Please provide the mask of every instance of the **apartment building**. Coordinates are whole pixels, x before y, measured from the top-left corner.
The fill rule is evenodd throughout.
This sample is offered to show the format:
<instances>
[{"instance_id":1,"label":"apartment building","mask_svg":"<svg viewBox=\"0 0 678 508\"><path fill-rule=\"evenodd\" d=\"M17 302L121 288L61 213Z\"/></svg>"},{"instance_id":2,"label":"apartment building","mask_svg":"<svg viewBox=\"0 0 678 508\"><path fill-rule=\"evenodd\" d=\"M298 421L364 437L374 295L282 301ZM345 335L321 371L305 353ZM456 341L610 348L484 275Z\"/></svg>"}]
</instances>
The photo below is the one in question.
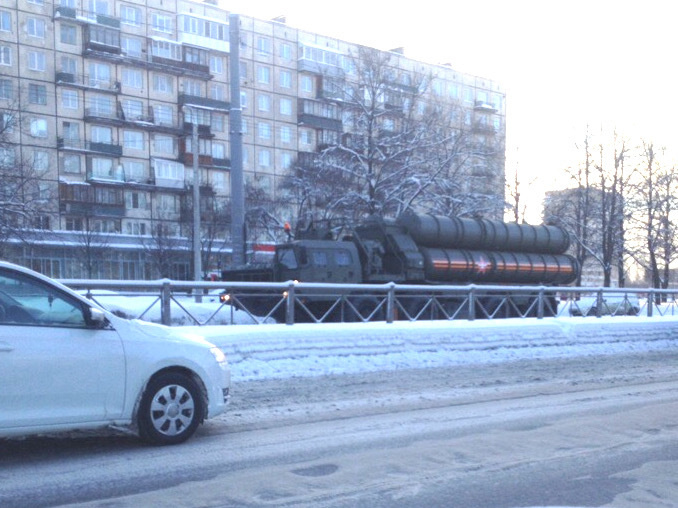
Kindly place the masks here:
<instances>
[{"instance_id":1,"label":"apartment building","mask_svg":"<svg viewBox=\"0 0 678 508\"><path fill-rule=\"evenodd\" d=\"M41 214L20 237L9 242L6 257L56 277L143 279L159 277L152 253L161 248L172 250L169 277L191 279L191 230L185 214L191 204L194 157L198 159L202 211L220 207L230 198L230 57L228 1L220 8L215 1L143 0L1 0L0 5L0 112L5 122L14 119L13 127L5 133L10 143L2 147L2 160L25 160L39 176ZM242 153L245 181L274 196L280 179L303 154L313 154L344 133L340 100L332 92L357 45L290 27L280 20L261 20L240 15L240 101L242 108ZM414 62L399 51L393 53L394 65L406 73L424 68L435 76L430 93L461 103L481 135L503 140L505 131L505 95L499 84L443 66ZM205 271L226 265L230 256L229 228L215 232L214 252ZM474 166L488 193L504 198L504 162L490 173ZM156 232L160 230L167 241L160 247ZM191 135L197 123L198 147Z\"/></svg>"}]
</instances>

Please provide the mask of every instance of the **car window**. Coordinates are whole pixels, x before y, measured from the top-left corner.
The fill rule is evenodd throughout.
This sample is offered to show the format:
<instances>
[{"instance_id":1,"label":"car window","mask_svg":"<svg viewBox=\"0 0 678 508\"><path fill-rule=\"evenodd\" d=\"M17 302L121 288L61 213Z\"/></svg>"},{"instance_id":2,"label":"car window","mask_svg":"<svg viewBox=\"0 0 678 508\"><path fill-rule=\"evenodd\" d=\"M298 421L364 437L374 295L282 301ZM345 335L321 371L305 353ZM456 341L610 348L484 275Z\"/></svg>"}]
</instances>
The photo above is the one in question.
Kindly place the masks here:
<instances>
[{"instance_id":1,"label":"car window","mask_svg":"<svg viewBox=\"0 0 678 508\"><path fill-rule=\"evenodd\" d=\"M323 267L328 265L328 260L327 253L323 251L313 250L311 251L312 259L312 265L317 266Z\"/></svg>"},{"instance_id":2,"label":"car window","mask_svg":"<svg viewBox=\"0 0 678 508\"><path fill-rule=\"evenodd\" d=\"M57 288L26 275L8 270L0 270L0 325L23 325L73 327L86 327L87 323L83 311L83 307L79 301Z\"/></svg>"},{"instance_id":3,"label":"car window","mask_svg":"<svg viewBox=\"0 0 678 508\"><path fill-rule=\"evenodd\" d=\"M352 263L352 258L351 253L347 250L342 249L335 252L335 263L339 266L350 266Z\"/></svg>"},{"instance_id":4,"label":"car window","mask_svg":"<svg viewBox=\"0 0 678 508\"><path fill-rule=\"evenodd\" d=\"M278 252L278 260L281 266L290 269L296 269L298 266L295 254L292 249L280 249Z\"/></svg>"}]
</instances>

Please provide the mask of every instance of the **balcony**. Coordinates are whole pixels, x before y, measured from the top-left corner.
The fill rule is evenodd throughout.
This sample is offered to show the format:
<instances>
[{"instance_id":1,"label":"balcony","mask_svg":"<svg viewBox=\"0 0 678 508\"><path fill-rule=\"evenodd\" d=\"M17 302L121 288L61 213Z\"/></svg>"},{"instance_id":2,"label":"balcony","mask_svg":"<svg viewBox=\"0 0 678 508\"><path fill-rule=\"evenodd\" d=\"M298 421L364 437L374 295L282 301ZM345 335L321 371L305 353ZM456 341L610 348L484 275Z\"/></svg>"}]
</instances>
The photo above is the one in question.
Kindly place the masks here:
<instances>
[{"instance_id":1,"label":"balcony","mask_svg":"<svg viewBox=\"0 0 678 508\"><path fill-rule=\"evenodd\" d=\"M214 165L213 161L213 157L210 155L200 154L198 160L199 166L212 166ZM194 158L194 154L189 152L185 152L180 155L181 162L182 162L188 167L192 167Z\"/></svg>"},{"instance_id":2,"label":"balcony","mask_svg":"<svg viewBox=\"0 0 678 508\"><path fill-rule=\"evenodd\" d=\"M121 85L119 81L103 80L92 78L86 75L75 74L63 72L55 72L55 81L57 85L69 86L81 89L91 90L95 90L98 92L117 94L121 92Z\"/></svg>"},{"instance_id":3,"label":"balcony","mask_svg":"<svg viewBox=\"0 0 678 508\"><path fill-rule=\"evenodd\" d=\"M198 136L201 138L213 138L214 134L211 131L211 126L209 125L198 124ZM187 136L192 135L193 124L189 122L183 122L183 134Z\"/></svg>"},{"instance_id":4,"label":"balcony","mask_svg":"<svg viewBox=\"0 0 678 508\"><path fill-rule=\"evenodd\" d=\"M476 100L474 105L474 109L477 111L482 111L490 113L496 113L497 111L493 104L491 104L485 101L480 101Z\"/></svg>"},{"instance_id":5,"label":"balcony","mask_svg":"<svg viewBox=\"0 0 678 508\"><path fill-rule=\"evenodd\" d=\"M78 201L70 201L60 200L60 212L72 215L79 215L89 217L111 217L116 218L125 216L125 205L104 204Z\"/></svg>"},{"instance_id":6,"label":"balcony","mask_svg":"<svg viewBox=\"0 0 678 508\"><path fill-rule=\"evenodd\" d=\"M179 136L185 133L184 129L176 122L168 118L156 118L153 109L149 107L146 114L127 114L118 104L115 112L105 110L101 108L85 108L85 114L84 118L85 122L90 122L117 127L125 127Z\"/></svg>"},{"instance_id":7,"label":"balcony","mask_svg":"<svg viewBox=\"0 0 678 508\"><path fill-rule=\"evenodd\" d=\"M298 121L299 125L305 125L317 128L326 129L340 132L344 129L340 114L340 111L336 104L306 99L299 99L298 104Z\"/></svg>"},{"instance_id":8,"label":"balcony","mask_svg":"<svg viewBox=\"0 0 678 508\"><path fill-rule=\"evenodd\" d=\"M120 29L120 19L109 15L101 14L85 10L80 10L70 7L60 6L56 6L54 12L54 19L64 18L82 23L97 24L116 29Z\"/></svg>"},{"instance_id":9,"label":"balcony","mask_svg":"<svg viewBox=\"0 0 678 508\"><path fill-rule=\"evenodd\" d=\"M181 93L178 98L179 107L188 106L205 109L216 110L224 112L230 112L230 102L186 94Z\"/></svg>"},{"instance_id":10,"label":"balcony","mask_svg":"<svg viewBox=\"0 0 678 508\"><path fill-rule=\"evenodd\" d=\"M113 144L75 139L59 137L57 139L57 149L67 151L72 151L81 153L102 155L116 157L122 157L122 146Z\"/></svg>"}]
</instances>

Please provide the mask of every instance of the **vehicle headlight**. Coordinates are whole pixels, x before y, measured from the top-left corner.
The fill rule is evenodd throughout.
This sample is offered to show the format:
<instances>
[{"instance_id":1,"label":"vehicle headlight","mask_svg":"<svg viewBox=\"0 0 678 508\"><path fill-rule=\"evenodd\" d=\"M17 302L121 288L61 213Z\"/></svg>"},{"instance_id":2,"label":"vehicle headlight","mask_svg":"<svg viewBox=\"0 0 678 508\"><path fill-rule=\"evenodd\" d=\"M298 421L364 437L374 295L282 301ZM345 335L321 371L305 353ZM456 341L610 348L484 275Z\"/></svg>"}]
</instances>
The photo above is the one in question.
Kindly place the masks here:
<instances>
[{"instance_id":1,"label":"vehicle headlight","mask_svg":"<svg viewBox=\"0 0 678 508\"><path fill-rule=\"evenodd\" d=\"M215 359L218 363L225 363L227 360L225 353L218 347L213 347L209 349Z\"/></svg>"}]
</instances>

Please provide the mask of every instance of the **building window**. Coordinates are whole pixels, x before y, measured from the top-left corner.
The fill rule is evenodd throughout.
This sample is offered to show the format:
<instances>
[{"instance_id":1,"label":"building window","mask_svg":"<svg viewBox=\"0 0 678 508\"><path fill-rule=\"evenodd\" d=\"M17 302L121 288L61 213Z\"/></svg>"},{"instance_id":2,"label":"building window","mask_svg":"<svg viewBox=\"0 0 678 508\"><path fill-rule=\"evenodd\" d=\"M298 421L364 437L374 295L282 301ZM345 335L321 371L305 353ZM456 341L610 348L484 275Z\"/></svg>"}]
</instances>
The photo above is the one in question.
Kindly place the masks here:
<instances>
[{"instance_id":1,"label":"building window","mask_svg":"<svg viewBox=\"0 0 678 508\"><path fill-rule=\"evenodd\" d=\"M153 90L157 92L164 93L173 93L174 89L173 84L173 79L171 76L163 74L153 74Z\"/></svg>"},{"instance_id":2,"label":"building window","mask_svg":"<svg viewBox=\"0 0 678 508\"><path fill-rule=\"evenodd\" d=\"M123 133L124 147L136 150L144 150L144 140L143 133L138 131L124 130Z\"/></svg>"},{"instance_id":3,"label":"building window","mask_svg":"<svg viewBox=\"0 0 678 508\"><path fill-rule=\"evenodd\" d=\"M139 100L126 99L122 101L122 108L126 119L131 121L140 120L143 116L143 102Z\"/></svg>"},{"instance_id":4,"label":"building window","mask_svg":"<svg viewBox=\"0 0 678 508\"><path fill-rule=\"evenodd\" d=\"M60 29L60 39L62 43L66 44L75 45L77 41L77 30L75 26L67 24L61 24Z\"/></svg>"},{"instance_id":5,"label":"building window","mask_svg":"<svg viewBox=\"0 0 678 508\"><path fill-rule=\"evenodd\" d=\"M47 138L48 134L47 125L47 120L40 118L33 118L30 122L30 132L31 136L39 138Z\"/></svg>"},{"instance_id":6,"label":"building window","mask_svg":"<svg viewBox=\"0 0 678 508\"><path fill-rule=\"evenodd\" d=\"M130 87L141 89L143 88L143 75L141 70L137 69L123 68L122 71L122 81L123 85Z\"/></svg>"},{"instance_id":7,"label":"building window","mask_svg":"<svg viewBox=\"0 0 678 508\"><path fill-rule=\"evenodd\" d=\"M34 104L45 105L47 101L46 100L46 86L32 83L29 83L28 92L29 90L29 103Z\"/></svg>"},{"instance_id":8,"label":"building window","mask_svg":"<svg viewBox=\"0 0 678 508\"><path fill-rule=\"evenodd\" d=\"M222 57L214 56L210 56L210 72L214 74L219 74L223 73L223 59Z\"/></svg>"},{"instance_id":9,"label":"building window","mask_svg":"<svg viewBox=\"0 0 678 508\"><path fill-rule=\"evenodd\" d=\"M204 97L203 83L197 80L188 79L184 79L183 84L183 92L188 95L199 97Z\"/></svg>"},{"instance_id":10,"label":"building window","mask_svg":"<svg viewBox=\"0 0 678 508\"><path fill-rule=\"evenodd\" d=\"M41 19L35 18L28 18L26 27L28 35L33 37L44 38L45 34L45 21Z\"/></svg>"},{"instance_id":11,"label":"building window","mask_svg":"<svg viewBox=\"0 0 678 508\"><path fill-rule=\"evenodd\" d=\"M79 124L71 122L62 122L62 133L64 140L79 141L80 137L79 130Z\"/></svg>"},{"instance_id":12,"label":"building window","mask_svg":"<svg viewBox=\"0 0 678 508\"><path fill-rule=\"evenodd\" d=\"M98 126L91 126L91 141L97 143L112 144L112 129L108 127Z\"/></svg>"},{"instance_id":13,"label":"building window","mask_svg":"<svg viewBox=\"0 0 678 508\"><path fill-rule=\"evenodd\" d=\"M128 25L139 26L141 23L141 12L138 8L128 5L123 4L120 8L120 14L121 22Z\"/></svg>"},{"instance_id":14,"label":"building window","mask_svg":"<svg viewBox=\"0 0 678 508\"><path fill-rule=\"evenodd\" d=\"M209 66L210 62L209 59L209 55L207 51L197 48L186 46L184 49L184 61L195 64L205 66Z\"/></svg>"},{"instance_id":15,"label":"building window","mask_svg":"<svg viewBox=\"0 0 678 508\"><path fill-rule=\"evenodd\" d=\"M290 127L285 125L286 126L281 126L280 133L281 141L283 144L287 144L291 143L291 129Z\"/></svg>"},{"instance_id":16,"label":"building window","mask_svg":"<svg viewBox=\"0 0 678 508\"><path fill-rule=\"evenodd\" d=\"M212 157L216 159L225 159L225 145L222 143L212 143Z\"/></svg>"},{"instance_id":17,"label":"building window","mask_svg":"<svg viewBox=\"0 0 678 508\"><path fill-rule=\"evenodd\" d=\"M311 131L307 129L301 129L299 132L300 142L305 145L311 145L312 143L312 138Z\"/></svg>"},{"instance_id":18,"label":"building window","mask_svg":"<svg viewBox=\"0 0 678 508\"><path fill-rule=\"evenodd\" d=\"M173 110L172 106L168 105L162 105L158 104L153 106L154 116L154 120L157 125L164 125L173 126L174 123L173 118Z\"/></svg>"},{"instance_id":19,"label":"building window","mask_svg":"<svg viewBox=\"0 0 678 508\"><path fill-rule=\"evenodd\" d=\"M265 122L259 122L258 125L258 134L260 139L265 140L269 140L271 137L271 127L269 123Z\"/></svg>"},{"instance_id":20,"label":"building window","mask_svg":"<svg viewBox=\"0 0 678 508\"><path fill-rule=\"evenodd\" d=\"M124 169L125 173L126 181L145 182L147 177L146 176L146 168L144 162L134 161L128 161L124 163Z\"/></svg>"},{"instance_id":21,"label":"building window","mask_svg":"<svg viewBox=\"0 0 678 508\"><path fill-rule=\"evenodd\" d=\"M108 28L103 25L97 25L91 24L87 26L89 37L89 41L96 44L108 46L112 48L120 48L120 31Z\"/></svg>"},{"instance_id":22,"label":"building window","mask_svg":"<svg viewBox=\"0 0 678 508\"><path fill-rule=\"evenodd\" d=\"M46 172L49 168L49 153L45 151L41 150L34 150L33 155L33 165L32 170L42 173Z\"/></svg>"},{"instance_id":23,"label":"building window","mask_svg":"<svg viewBox=\"0 0 678 508\"><path fill-rule=\"evenodd\" d=\"M259 150L258 157L259 166L262 168L269 168L271 163L271 155L269 150Z\"/></svg>"},{"instance_id":24,"label":"building window","mask_svg":"<svg viewBox=\"0 0 678 508\"><path fill-rule=\"evenodd\" d=\"M91 165L92 176L96 178L104 178L108 179L114 176L113 167L113 160L108 158L92 157L90 161Z\"/></svg>"},{"instance_id":25,"label":"building window","mask_svg":"<svg viewBox=\"0 0 678 508\"><path fill-rule=\"evenodd\" d=\"M266 66L259 66L257 69L257 78L259 83L264 84L270 84L270 68Z\"/></svg>"},{"instance_id":26,"label":"building window","mask_svg":"<svg viewBox=\"0 0 678 508\"><path fill-rule=\"evenodd\" d=\"M153 159L155 177L157 178L183 181L185 170L184 165L180 163L172 161L159 159ZM173 198L175 196L167 196Z\"/></svg>"},{"instance_id":27,"label":"building window","mask_svg":"<svg viewBox=\"0 0 678 508\"><path fill-rule=\"evenodd\" d=\"M305 75L301 77L301 88L303 92L313 93L313 81L311 77Z\"/></svg>"},{"instance_id":28,"label":"building window","mask_svg":"<svg viewBox=\"0 0 678 508\"><path fill-rule=\"evenodd\" d=\"M13 98L13 82L9 79L0 79L0 99L9 100Z\"/></svg>"},{"instance_id":29,"label":"building window","mask_svg":"<svg viewBox=\"0 0 678 508\"><path fill-rule=\"evenodd\" d=\"M212 83L210 86L210 97L215 100L224 101L226 96L225 89L224 85L216 83Z\"/></svg>"},{"instance_id":30,"label":"building window","mask_svg":"<svg viewBox=\"0 0 678 508\"><path fill-rule=\"evenodd\" d=\"M4 31L11 32L12 30L11 13L3 10L4 11L0 11L0 31Z\"/></svg>"},{"instance_id":31,"label":"building window","mask_svg":"<svg viewBox=\"0 0 678 508\"><path fill-rule=\"evenodd\" d=\"M101 86L109 86L111 83L111 78L110 65L96 62L90 62L89 69L89 85L94 87Z\"/></svg>"},{"instance_id":32,"label":"building window","mask_svg":"<svg viewBox=\"0 0 678 508\"><path fill-rule=\"evenodd\" d=\"M287 152L283 152L281 160L283 169L289 169L292 165L292 155Z\"/></svg>"},{"instance_id":33,"label":"building window","mask_svg":"<svg viewBox=\"0 0 678 508\"><path fill-rule=\"evenodd\" d=\"M286 43L282 43L280 46L280 57L285 60L289 60L288 61L292 59L292 52L290 44Z\"/></svg>"},{"instance_id":34,"label":"building window","mask_svg":"<svg viewBox=\"0 0 678 508\"><path fill-rule=\"evenodd\" d=\"M292 103L291 99L283 98L282 99L281 97L279 107L280 105L280 114L283 115L291 115L292 113Z\"/></svg>"},{"instance_id":35,"label":"building window","mask_svg":"<svg viewBox=\"0 0 678 508\"><path fill-rule=\"evenodd\" d=\"M270 111L270 104L271 100L269 95L264 94L260 94L258 97L258 110L261 112L266 112Z\"/></svg>"},{"instance_id":36,"label":"building window","mask_svg":"<svg viewBox=\"0 0 678 508\"><path fill-rule=\"evenodd\" d=\"M109 116L113 114L113 101L110 97L106 96L92 96L89 100L89 104L88 113L97 116Z\"/></svg>"},{"instance_id":37,"label":"building window","mask_svg":"<svg viewBox=\"0 0 678 508\"><path fill-rule=\"evenodd\" d=\"M42 72L45 70L45 54L41 52L33 51L29 51L28 54L29 63L28 65L31 70Z\"/></svg>"},{"instance_id":38,"label":"building window","mask_svg":"<svg viewBox=\"0 0 678 508\"><path fill-rule=\"evenodd\" d=\"M264 37L258 37L257 42L257 49L260 55L269 55L271 51L270 48L270 41L268 38Z\"/></svg>"},{"instance_id":39,"label":"building window","mask_svg":"<svg viewBox=\"0 0 678 508\"><path fill-rule=\"evenodd\" d=\"M74 77L77 73L77 62L74 58L65 56L61 56L60 61L61 68L61 72L72 74Z\"/></svg>"},{"instance_id":40,"label":"building window","mask_svg":"<svg viewBox=\"0 0 678 508\"><path fill-rule=\"evenodd\" d=\"M171 136L156 134L153 138L153 145L155 153L174 155L174 138Z\"/></svg>"},{"instance_id":41,"label":"building window","mask_svg":"<svg viewBox=\"0 0 678 508\"><path fill-rule=\"evenodd\" d=\"M8 46L0 46L0 65L4 65L11 66L12 64L12 55L11 48Z\"/></svg>"},{"instance_id":42,"label":"building window","mask_svg":"<svg viewBox=\"0 0 678 508\"><path fill-rule=\"evenodd\" d=\"M134 58L142 58L142 40L133 37L123 36L121 38L121 49L123 53L127 56Z\"/></svg>"},{"instance_id":43,"label":"building window","mask_svg":"<svg viewBox=\"0 0 678 508\"><path fill-rule=\"evenodd\" d=\"M211 127L212 131L217 132L225 132L225 116L222 114L212 113L211 118Z\"/></svg>"},{"instance_id":44,"label":"building window","mask_svg":"<svg viewBox=\"0 0 678 508\"><path fill-rule=\"evenodd\" d=\"M242 109L246 109L248 107L248 103L247 96L246 92L242 91L240 93L240 97L241 107Z\"/></svg>"},{"instance_id":45,"label":"building window","mask_svg":"<svg viewBox=\"0 0 678 508\"><path fill-rule=\"evenodd\" d=\"M78 174L81 172L80 165L80 155L64 155L63 160L63 170L65 173Z\"/></svg>"},{"instance_id":46,"label":"building window","mask_svg":"<svg viewBox=\"0 0 678 508\"><path fill-rule=\"evenodd\" d=\"M292 84L292 77L291 72L286 70L282 70L280 73L279 77L280 81L280 87L285 88L291 88Z\"/></svg>"},{"instance_id":47,"label":"building window","mask_svg":"<svg viewBox=\"0 0 678 508\"><path fill-rule=\"evenodd\" d=\"M78 109L78 96L77 91L64 89L62 91L62 102L61 100L62 107L70 109Z\"/></svg>"},{"instance_id":48,"label":"building window","mask_svg":"<svg viewBox=\"0 0 678 508\"><path fill-rule=\"evenodd\" d=\"M172 19L170 16L164 15L157 13L152 13L151 18L151 25L153 30L166 33L172 33Z\"/></svg>"},{"instance_id":49,"label":"building window","mask_svg":"<svg viewBox=\"0 0 678 508\"><path fill-rule=\"evenodd\" d=\"M156 57L169 59L177 61L182 61L181 44L170 41L157 40L153 39L151 42L151 54Z\"/></svg>"},{"instance_id":50,"label":"building window","mask_svg":"<svg viewBox=\"0 0 678 508\"><path fill-rule=\"evenodd\" d=\"M108 0L89 0L89 11L94 14L109 15L109 9Z\"/></svg>"}]
</instances>

